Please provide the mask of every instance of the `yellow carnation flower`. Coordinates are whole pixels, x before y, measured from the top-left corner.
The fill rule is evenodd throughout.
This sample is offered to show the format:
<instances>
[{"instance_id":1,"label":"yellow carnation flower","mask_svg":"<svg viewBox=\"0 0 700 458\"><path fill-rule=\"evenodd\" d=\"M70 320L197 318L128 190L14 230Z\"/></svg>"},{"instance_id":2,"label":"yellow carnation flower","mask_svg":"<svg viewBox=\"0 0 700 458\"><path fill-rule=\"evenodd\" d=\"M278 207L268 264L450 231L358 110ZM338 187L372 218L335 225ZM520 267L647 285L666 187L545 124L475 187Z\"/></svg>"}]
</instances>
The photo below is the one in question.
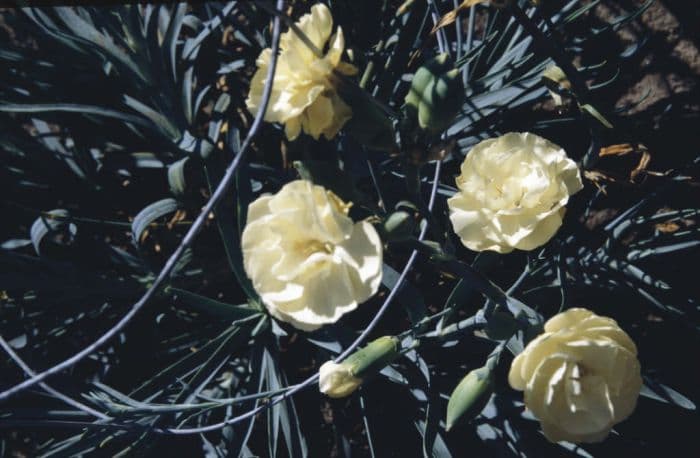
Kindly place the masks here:
<instances>
[{"instance_id":1,"label":"yellow carnation flower","mask_svg":"<svg viewBox=\"0 0 700 458\"><path fill-rule=\"evenodd\" d=\"M472 148L461 165L461 174L456 181L458 192L448 200L452 227L466 247L475 251L491 250L501 253L509 253L515 249L532 250L544 244L552 238L559 228L570 196L583 188L579 170L575 162L568 157L562 148L543 138L531 133L508 133L500 137L484 140Z\"/></svg>"},{"instance_id":2,"label":"yellow carnation flower","mask_svg":"<svg viewBox=\"0 0 700 458\"><path fill-rule=\"evenodd\" d=\"M311 331L329 323L333 323L371 297L377 292L382 279L382 243L374 227L367 221L354 222L348 215L350 204L344 202L332 192L305 180L297 180L286 184L276 195L263 195L249 205L247 221L241 240L244 268L254 287L271 315L302 330Z\"/></svg>"},{"instance_id":3,"label":"yellow carnation flower","mask_svg":"<svg viewBox=\"0 0 700 458\"><path fill-rule=\"evenodd\" d=\"M278 122L284 124L287 138L291 140L296 139L302 130L317 140L322 135L329 139L333 138L352 115L352 110L338 95L335 85L334 72L350 75L357 73L357 68L340 60L345 47L344 36L341 27L332 37L333 21L329 8L322 4L315 4L309 14L304 15L295 23L321 53L328 43L328 51L322 56L317 56L292 29L280 36L280 53L278 58L271 96L264 119L269 122ZM249 111L255 116L259 110L272 50L268 48L261 52L256 62L258 68L252 80L249 95L246 102Z\"/></svg>"},{"instance_id":4,"label":"yellow carnation flower","mask_svg":"<svg viewBox=\"0 0 700 458\"><path fill-rule=\"evenodd\" d=\"M634 410L642 384L636 345L613 319L599 316L588 310L574 307L553 317L545 323L544 333L536 338L514 359L509 372L509 383L515 389L524 391L524 400L527 407L539 419L545 436L552 442L567 441L576 443L601 441L606 437L614 425L626 419Z\"/></svg>"}]
</instances>

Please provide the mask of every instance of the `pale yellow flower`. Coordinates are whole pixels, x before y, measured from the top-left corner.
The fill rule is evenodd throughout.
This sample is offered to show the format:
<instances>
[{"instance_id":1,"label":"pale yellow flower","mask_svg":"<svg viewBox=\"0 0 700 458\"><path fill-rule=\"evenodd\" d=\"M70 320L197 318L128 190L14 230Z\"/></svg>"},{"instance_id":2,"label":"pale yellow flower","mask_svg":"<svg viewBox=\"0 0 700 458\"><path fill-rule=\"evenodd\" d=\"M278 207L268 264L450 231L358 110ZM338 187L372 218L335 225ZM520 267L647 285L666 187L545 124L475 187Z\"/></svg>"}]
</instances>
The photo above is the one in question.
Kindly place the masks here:
<instances>
[{"instance_id":1,"label":"pale yellow flower","mask_svg":"<svg viewBox=\"0 0 700 458\"><path fill-rule=\"evenodd\" d=\"M348 215L350 206L330 191L303 179L287 183L276 195L263 195L249 205L246 225L241 240L245 271L269 312L278 319L306 331L317 329L324 324L336 322L342 315L354 309L377 292L382 278L382 243L374 227L367 221L353 222Z\"/></svg>"},{"instance_id":2,"label":"pale yellow flower","mask_svg":"<svg viewBox=\"0 0 700 458\"><path fill-rule=\"evenodd\" d=\"M564 150L550 141L531 133L509 133L500 137L483 141L472 148L461 165L461 174L456 180L458 191L448 202L453 229L466 247L476 251L491 250L506 254L514 249L532 250L546 243L560 227L569 196L579 191L583 186L578 168L575 162L568 158Z\"/></svg>"},{"instance_id":3,"label":"pale yellow flower","mask_svg":"<svg viewBox=\"0 0 700 458\"><path fill-rule=\"evenodd\" d=\"M362 383L362 379L353 376L350 365L345 363L338 364L332 361L328 361L319 368L319 388L321 392L332 398L339 398L346 397L353 393Z\"/></svg>"},{"instance_id":4,"label":"pale yellow flower","mask_svg":"<svg viewBox=\"0 0 700 458\"><path fill-rule=\"evenodd\" d=\"M264 119L269 122L278 122L284 124L287 138L291 140L296 139L302 130L317 140L322 135L329 139L335 136L352 115L352 110L339 96L336 90L334 72L352 76L358 69L350 64L340 61L346 44L340 26L332 37L333 21L329 8L322 4L316 4L311 8L311 12L302 16L296 24L321 53L328 46L326 54L319 58L292 29L280 36L280 49L271 97ZM250 91L246 103L249 111L255 115L259 110L272 50L268 48L261 52L256 62L258 68L251 82Z\"/></svg>"},{"instance_id":5,"label":"pale yellow flower","mask_svg":"<svg viewBox=\"0 0 700 458\"><path fill-rule=\"evenodd\" d=\"M586 309L573 308L555 316L545 323L544 333L536 338L514 359L509 372L509 383L515 389L524 391L524 403L540 421L545 436L552 442L567 441L576 443L601 441L607 436L613 426L625 419L634 411L642 383L636 345L613 319L599 316Z\"/></svg>"}]
</instances>

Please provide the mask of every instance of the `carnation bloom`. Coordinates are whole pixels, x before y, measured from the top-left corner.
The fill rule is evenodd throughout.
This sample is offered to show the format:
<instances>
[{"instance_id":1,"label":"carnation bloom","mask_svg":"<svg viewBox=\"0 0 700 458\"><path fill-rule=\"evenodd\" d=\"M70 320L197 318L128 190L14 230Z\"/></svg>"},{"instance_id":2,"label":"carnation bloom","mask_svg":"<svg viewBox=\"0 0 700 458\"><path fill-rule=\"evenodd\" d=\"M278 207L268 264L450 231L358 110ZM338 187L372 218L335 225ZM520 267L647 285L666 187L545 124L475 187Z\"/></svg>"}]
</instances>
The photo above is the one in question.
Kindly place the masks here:
<instances>
[{"instance_id":1,"label":"carnation bloom","mask_svg":"<svg viewBox=\"0 0 700 458\"><path fill-rule=\"evenodd\" d=\"M592 442L599 442L607 436L613 426L625 419L633 412L642 384L636 346L630 338L613 319L599 316L586 309L573 308L555 316L545 323L544 333L536 338L514 359L509 372L509 383L515 389L524 391L524 403L540 421L544 433L549 441Z\"/></svg>"},{"instance_id":2,"label":"carnation bloom","mask_svg":"<svg viewBox=\"0 0 700 458\"><path fill-rule=\"evenodd\" d=\"M310 14L303 15L296 23L298 27L320 52L329 47L324 56L317 56L292 29L280 36L280 48L271 96L264 119L269 122L278 122L284 124L287 138L291 140L296 139L302 130L317 140L322 135L329 139L335 136L352 115L352 110L337 94L334 72L352 76L358 69L350 64L340 61L345 45L344 37L341 27L332 37L333 20L329 10L324 4L316 4L311 9ZM259 111L272 51L269 47L261 52L256 62L258 68L251 82L250 91L246 103L250 112L255 115Z\"/></svg>"},{"instance_id":3,"label":"carnation bloom","mask_svg":"<svg viewBox=\"0 0 700 458\"><path fill-rule=\"evenodd\" d=\"M472 148L461 165L461 175L456 179L458 192L448 200L453 228L465 246L476 251L491 250L506 254L514 249L532 250L547 242L562 224L562 220L569 197L583 187L578 167L566 154L562 148L547 140L531 133L509 133L500 137L482 141Z\"/></svg>"},{"instance_id":4,"label":"carnation bloom","mask_svg":"<svg viewBox=\"0 0 700 458\"><path fill-rule=\"evenodd\" d=\"M353 222L348 215L350 206L330 191L303 179L287 183L276 195L263 195L250 204L248 209L247 224L242 234L242 248L245 271L269 312L278 319L308 332L325 324L336 322L342 315L353 310L377 292L382 278L382 244L374 227L367 221Z\"/></svg>"}]
</instances>

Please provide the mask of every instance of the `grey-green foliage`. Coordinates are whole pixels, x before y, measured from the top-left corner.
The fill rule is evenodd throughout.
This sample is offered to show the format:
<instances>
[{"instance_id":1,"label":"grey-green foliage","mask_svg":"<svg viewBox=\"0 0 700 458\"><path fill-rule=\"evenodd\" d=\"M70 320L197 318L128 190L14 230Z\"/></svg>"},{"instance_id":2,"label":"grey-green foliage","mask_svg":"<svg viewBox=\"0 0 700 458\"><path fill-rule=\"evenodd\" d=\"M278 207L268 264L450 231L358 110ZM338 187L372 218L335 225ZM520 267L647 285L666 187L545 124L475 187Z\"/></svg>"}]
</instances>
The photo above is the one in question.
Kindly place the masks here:
<instances>
[{"instance_id":1,"label":"grey-green foliage","mask_svg":"<svg viewBox=\"0 0 700 458\"><path fill-rule=\"evenodd\" d=\"M542 251L525 256L465 255L450 237L443 199L455 192L452 177L418 159L408 165L393 154L393 143L449 150L444 165L452 168L478 140L514 127L513 112L530 107L547 92L540 75L552 59L507 11L478 5L452 26L430 36L431 14L453 9L452 1L414 1L405 13L397 16L390 1L366 2L329 2L361 69L374 68L348 94L359 94L386 132L342 136L317 157L310 146L295 167L302 177L322 184L354 203L355 217L378 216L391 255L385 256L383 287L392 292L383 325L399 335L405 357L388 366L345 404L333 404L333 410L358 412L364 429L361 435L372 455L381 456L393 427L405 432L424 456L458 456L465 432L505 453L537 456L538 448L522 438L535 432L533 422L520 418L522 403L495 375L477 390L459 394L453 411L446 400L465 374L484 365L492 349L519 351L556 309L574 305L569 300L572 288L622 290L671 322L697 327L697 299L674 294L672 280L654 277L645 270L649 261L690 252L698 246L697 224L669 233L653 229L659 223L697 220L697 208L656 213L698 164L669 177L664 189L651 192L607 225L599 241L574 223ZM148 242L170 251L221 179L229 162L241 151L241 136L249 127L244 100L256 56L270 41L268 6L235 2L14 9L8 21L37 44L0 43L0 153L6 206L16 226L0 252L0 292L4 292L0 333L40 367L102 334L148 288L164 261ZM96 367L79 367L68 377L71 394L113 418L101 424L79 411L56 410L52 400L38 412L13 403L0 421L57 422L71 420L83 422L40 446L46 456L125 453L165 448L174 430L186 428L208 456L305 455L320 450L303 419L314 419L317 402L300 409L293 396L282 400L302 371L288 375L290 349L298 344L314 363L337 356L355 340L363 325L346 320L311 334L298 334L267 316L243 269L239 242L249 203L263 191L273 191L294 175L264 163L265 148L279 148L282 132L267 125L258 154L239 168L231 191L219 205L194 246L180 260L169 284L120 337L95 354ZM440 130L406 138L397 126L412 74L429 58L448 51L458 69L459 109L440 120ZM521 2L534 24L574 59L606 34L636 17L650 2L596 29L573 28L599 3L574 0L541 13ZM528 127L545 129L557 125L586 133L592 149L601 140L576 111L568 118L542 119ZM694 410L693 401L649 376L643 395ZM617 61L581 67L581 77L594 80L591 97L615 81L602 71ZM357 442L351 427L334 420L333 436L349 450ZM403 415L388 418L374 389L400 405ZM223 425L253 408L263 408L273 399L281 400L258 417ZM504 291L498 271L523 270L513 287ZM635 43L618 55L620 60L631 58L640 46ZM9 359L2 368L18 380L21 374ZM446 286L424 284L438 271ZM414 275L403 276L405 258L412 259ZM483 26L477 35L471 26L477 13ZM554 293L556 305L542 300L539 294ZM630 312L635 318L649 311L641 305ZM228 93L215 84L226 75ZM218 424L222 426L198 435L197 429ZM371 14L367 24L347 22ZM589 208L601 194L587 194ZM182 222L173 219L177 209L186 215ZM627 235L645 233L628 245ZM407 186L415 201L405 204ZM376 301L362 307L374 314ZM362 44L367 35L381 43ZM295 13L304 10L303 3L294 2ZM465 421L451 425L457 414Z\"/></svg>"}]
</instances>

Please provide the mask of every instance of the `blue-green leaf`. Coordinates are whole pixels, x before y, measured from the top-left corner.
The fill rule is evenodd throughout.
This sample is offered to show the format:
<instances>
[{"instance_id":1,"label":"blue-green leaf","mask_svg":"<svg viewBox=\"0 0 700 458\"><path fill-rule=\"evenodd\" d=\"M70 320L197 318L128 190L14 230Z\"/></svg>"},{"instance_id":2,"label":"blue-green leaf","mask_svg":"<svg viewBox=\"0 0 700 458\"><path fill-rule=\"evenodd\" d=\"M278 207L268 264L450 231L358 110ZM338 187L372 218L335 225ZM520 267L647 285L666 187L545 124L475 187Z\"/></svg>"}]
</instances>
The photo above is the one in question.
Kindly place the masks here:
<instances>
[{"instance_id":1,"label":"blue-green leaf","mask_svg":"<svg viewBox=\"0 0 700 458\"><path fill-rule=\"evenodd\" d=\"M175 199L167 198L154 202L143 209L137 214L132 223L132 238L135 245L139 246L144 232L150 224L154 222L159 218L176 211L178 207L178 203Z\"/></svg>"}]
</instances>

